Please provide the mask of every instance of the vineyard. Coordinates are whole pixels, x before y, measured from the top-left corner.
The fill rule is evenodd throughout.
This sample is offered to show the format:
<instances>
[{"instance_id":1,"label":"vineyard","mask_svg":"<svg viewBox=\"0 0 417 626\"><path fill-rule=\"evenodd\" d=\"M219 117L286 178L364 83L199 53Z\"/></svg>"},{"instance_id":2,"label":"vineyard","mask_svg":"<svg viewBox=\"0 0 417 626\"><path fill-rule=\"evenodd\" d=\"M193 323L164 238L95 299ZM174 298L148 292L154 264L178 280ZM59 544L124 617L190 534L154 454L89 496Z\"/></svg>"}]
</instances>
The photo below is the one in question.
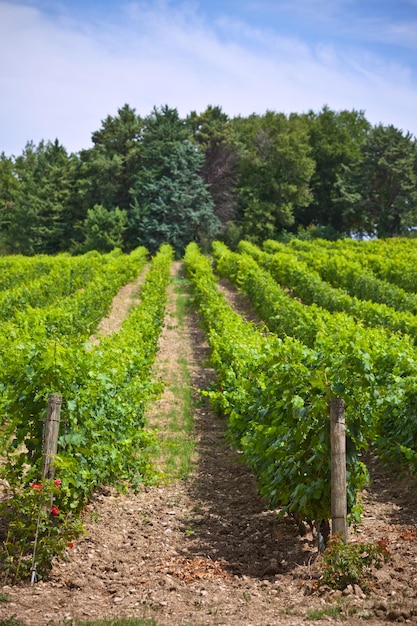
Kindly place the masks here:
<instances>
[{"instance_id":1,"label":"vineyard","mask_svg":"<svg viewBox=\"0 0 417 626\"><path fill-rule=\"evenodd\" d=\"M209 387L200 390L216 413L227 418L227 439L251 471L263 501L282 518L322 522L331 519L330 404L334 398L343 400L346 419L347 502L350 523L359 524L363 513L360 495L369 480L367 450L394 466L399 473L417 472L417 447L416 384L417 350L415 340L417 297L416 267L417 245L413 240L293 242L286 245L267 240L262 248L241 240L236 253L216 241L209 256L204 256L196 244L188 244L183 262L197 312L209 346L209 358L216 377ZM161 394L163 385L151 374L164 319L173 253L171 246L163 246L152 258L143 247L128 255L88 253L77 258L68 255L0 258L1 388L2 523L1 572L5 582L47 578L52 559L83 533L82 524L88 502L103 485L137 489L162 480L151 464L158 440L146 421L146 409ZM51 393L62 396L61 426L53 478L42 479L46 406ZM104 336L99 326L119 288L138 279L138 297L118 331ZM251 322L229 303L219 285L225 278L247 297L259 320Z\"/></svg>"},{"instance_id":2,"label":"vineyard","mask_svg":"<svg viewBox=\"0 0 417 626\"><path fill-rule=\"evenodd\" d=\"M165 245L152 260L140 291L141 305L134 308L118 332L93 342L90 338L109 308L113 297L121 286L137 277L146 264L146 251L140 248L128 256L116 253L75 258L59 257L51 261L35 258L30 268L20 258L4 260L17 283L3 291L3 315L0 352L3 363L0 383L2 391L1 411L2 415L1 454L4 459L1 472L10 496L3 505L8 515L14 509L16 528L10 527L2 553L2 565L5 576L14 579L28 576L36 563L36 576L45 575L55 548L61 549L72 533L76 535L80 525L76 521L95 488L107 483L127 481L134 485L147 471L147 449L153 444L150 436L143 428L143 408L157 390L150 373L164 316L164 300L173 250ZM40 483L43 454L43 423L49 394L60 394L64 399L63 427L54 464L56 479L49 485ZM39 529L38 508L41 512L43 533L37 547L36 562L29 558L30 537ZM49 524L50 511L45 505L51 495L54 499L55 523ZM30 283L25 290L22 281Z\"/></svg>"},{"instance_id":3,"label":"vineyard","mask_svg":"<svg viewBox=\"0 0 417 626\"><path fill-rule=\"evenodd\" d=\"M335 397L343 399L346 408L347 442L348 505L352 519L360 519L357 496L369 477L361 458L368 446L376 446L381 455L417 469L416 438L416 377L417 355L412 330L417 320L412 313L414 293L378 278L366 267L352 261L351 247L339 248L336 263L344 269L333 276L331 286L311 265L312 258L316 268L331 266L328 250L319 243L292 247L266 241L267 252L242 241L236 254L219 242L214 242L213 253L216 271L248 295L266 328L257 328L242 319L228 307L216 288L216 280L208 261L199 254L195 246L190 245L185 258L186 265L196 287L197 297L212 349L212 361L217 373L219 389L208 392L212 400L228 416L231 437L256 475L262 495L273 505L311 520L330 519L330 485L329 400ZM412 274L417 248L411 244L400 243L404 285L408 266ZM407 307L411 310L405 312L373 301L371 297ZM386 243L389 266L396 251ZM380 268L386 251L380 242ZM373 243L368 246L373 251L377 244Z\"/></svg>"}]
</instances>

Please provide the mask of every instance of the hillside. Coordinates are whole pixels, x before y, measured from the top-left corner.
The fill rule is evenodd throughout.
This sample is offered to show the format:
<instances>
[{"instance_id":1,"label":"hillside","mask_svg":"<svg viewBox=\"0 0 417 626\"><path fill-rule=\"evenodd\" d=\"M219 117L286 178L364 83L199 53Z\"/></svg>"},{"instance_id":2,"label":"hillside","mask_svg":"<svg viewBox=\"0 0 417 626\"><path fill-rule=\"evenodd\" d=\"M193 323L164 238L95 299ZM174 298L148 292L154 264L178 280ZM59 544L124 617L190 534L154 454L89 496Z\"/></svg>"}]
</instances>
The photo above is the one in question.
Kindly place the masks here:
<instances>
[{"instance_id":1,"label":"hillside","mask_svg":"<svg viewBox=\"0 0 417 626\"><path fill-rule=\"evenodd\" d=\"M208 364L208 346L195 313L189 306L181 324L176 319L178 299L187 297L180 263L172 265L175 280L170 289L167 312L154 374L166 382L165 394L149 409L148 420L165 438L173 409L181 415L182 407L173 389L187 384L182 364L186 361L194 397L193 410L195 446L192 471L188 477L145 487L138 493L123 494L104 488L94 498L89 507L90 517L86 523L87 534L67 550L67 559L54 565L50 581L1 589L0 624L13 624L12 616L16 616L16 624L39 626L111 617L147 618L146 624L164 625L209 624L239 626L284 624L298 626L310 624L317 620L375 625L391 621L417 622L417 508L415 484L391 472L370 455L371 482L364 494L364 516L357 535L363 542L387 538L392 560L378 571L366 595L358 588L336 593L325 587L317 590L317 579L320 573L315 540L311 534L300 536L291 517L278 518L258 496L253 478L241 461L239 452L231 449L225 437L225 422L214 414L198 390L207 388L214 375ZM221 286L230 302L244 315L253 315L248 303L224 280ZM125 314L120 299L107 328L117 327L116 317ZM119 295L121 300L133 297L129 289Z\"/></svg>"}]
</instances>

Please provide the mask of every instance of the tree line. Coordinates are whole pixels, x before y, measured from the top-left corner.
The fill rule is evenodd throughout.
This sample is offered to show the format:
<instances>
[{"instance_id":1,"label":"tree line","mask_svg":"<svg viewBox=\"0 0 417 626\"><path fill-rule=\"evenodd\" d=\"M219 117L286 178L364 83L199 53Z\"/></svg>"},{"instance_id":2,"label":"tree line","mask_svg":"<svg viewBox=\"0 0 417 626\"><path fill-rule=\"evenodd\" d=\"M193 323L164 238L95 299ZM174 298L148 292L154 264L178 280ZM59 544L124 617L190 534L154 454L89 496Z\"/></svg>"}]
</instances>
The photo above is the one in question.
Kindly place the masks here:
<instances>
[{"instance_id":1,"label":"tree line","mask_svg":"<svg viewBox=\"0 0 417 626\"><path fill-rule=\"evenodd\" d=\"M179 256L191 240L207 247L215 237L233 247L242 238L258 244L266 239L287 239L295 236L308 238L375 237L412 236L417 226L417 139L393 126L371 125L362 111L333 111L325 106L318 112L288 115L274 111L230 118L219 106L210 106L202 113L192 112L182 119L176 109L164 105L143 118L126 103L114 116L108 115L92 135L92 147L70 154L59 141L28 142L20 156L0 155L0 254L53 254L66 251L75 254L94 249L105 252L117 247L129 251L142 244L153 252L163 243L171 244Z\"/></svg>"}]
</instances>

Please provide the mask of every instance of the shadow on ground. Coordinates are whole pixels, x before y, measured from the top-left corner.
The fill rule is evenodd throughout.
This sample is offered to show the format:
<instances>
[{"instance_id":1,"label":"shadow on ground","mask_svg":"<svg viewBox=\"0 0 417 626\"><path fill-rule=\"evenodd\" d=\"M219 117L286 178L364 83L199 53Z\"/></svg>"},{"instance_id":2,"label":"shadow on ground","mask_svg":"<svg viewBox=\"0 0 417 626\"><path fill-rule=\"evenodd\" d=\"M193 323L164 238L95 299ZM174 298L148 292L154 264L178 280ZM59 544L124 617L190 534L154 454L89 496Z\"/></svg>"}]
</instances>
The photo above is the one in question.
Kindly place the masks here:
<instances>
[{"instance_id":1,"label":"shadow on ground","mask_svg":"<svg viewBox=\"0 0 417 626\"><path fill-rule=\"evenodd\" d=\"M289 517L278 518L277 511L269 510L267 505L258 494L254 477L242 461L238 451L231 448L226 439L226 419L213 415L209 405L198 398L195 420L196 436L198 440L198 460L195 474L190 482L191 494L196 503L194 518L185 520L183 529L188 538L188 552L214 561L223 560L225 569L232 574L266 579L308 565L317 555L316 544L311 534L300 538L295 521ZM203 333L196 319L189 325L193 328L191 340L196 362L206 364L209 358L209 350ZM213 371L207 366L198 369L192 383L195 389L206 389L214 377Z\"/></svg>"}]
</instances>

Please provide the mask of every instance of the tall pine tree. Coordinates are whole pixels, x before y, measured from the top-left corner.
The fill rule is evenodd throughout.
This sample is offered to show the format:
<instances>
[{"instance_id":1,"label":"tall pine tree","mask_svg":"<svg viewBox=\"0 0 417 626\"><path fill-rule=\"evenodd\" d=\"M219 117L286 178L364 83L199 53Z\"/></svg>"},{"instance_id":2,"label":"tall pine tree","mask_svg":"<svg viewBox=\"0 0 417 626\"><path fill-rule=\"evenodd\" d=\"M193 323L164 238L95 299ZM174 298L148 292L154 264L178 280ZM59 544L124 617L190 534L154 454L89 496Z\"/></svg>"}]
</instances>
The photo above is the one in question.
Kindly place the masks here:
<instances>
[{"instance_id":1,"label":"tall pine tree","mask_svg":"<svg viewBox=\"0 0 417 626\"><path fill-rule=\"evenodd\" d=\"M183 252L190 240L202 243L215 237L220 224L214 213L214 204L208 188L200 174L204 161L204 154L188 140L188 129L175 110L166 106L155 110L145 120L142 137L140 166L131 192L132 204L132 212L129 226L130 234L136 236L136 245L143 245L153 252L163 243L170 243L180 256Z\"/></svg>"}]
</instances>

